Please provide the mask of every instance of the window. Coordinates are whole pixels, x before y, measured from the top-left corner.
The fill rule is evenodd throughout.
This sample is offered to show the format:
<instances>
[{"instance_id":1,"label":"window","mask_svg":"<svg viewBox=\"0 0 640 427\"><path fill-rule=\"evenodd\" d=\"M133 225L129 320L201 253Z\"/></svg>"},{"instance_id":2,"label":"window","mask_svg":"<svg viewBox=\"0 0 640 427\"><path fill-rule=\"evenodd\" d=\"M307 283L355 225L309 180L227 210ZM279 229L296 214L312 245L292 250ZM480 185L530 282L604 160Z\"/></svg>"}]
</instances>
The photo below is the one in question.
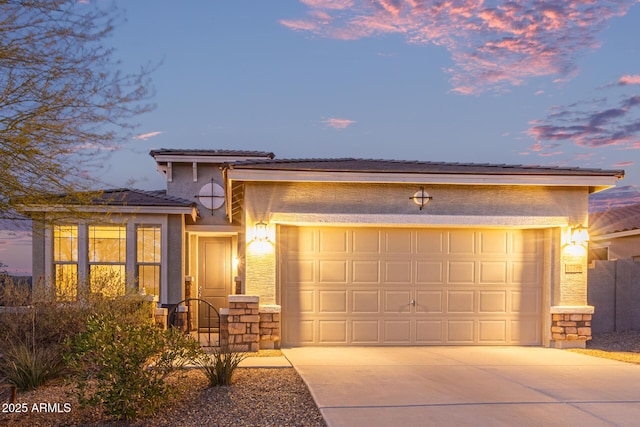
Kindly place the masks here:
<instances>
[{"instance_id":1,"label":"window","mask_svg":"<svg viewBox=\"0 0 640 427\"><path fill-rule=\"evenodd\" d=\"M89 272L91 293L100 293L106 296L115 296L125 294L126 278L126 226L88 226L89 256Z\"/></svg>"},{"instance_id":2,"label":"window","mask_svg":"<svg viewBox=\"0 0 640 427\"><path fill-rule=\"evenodd\" d=\"M136 257L139 288L147 294L159 296L160 288L161 245L161 230L160 226L139 226L137 229L137 253Z\"/></svg>"},{"instance_id":3,"label":"window","mask_svg":"<svg viewBox=\"0 0 640 427\"><path fill-rule=\"evenodd\" d=\"M58 225L53 227L53 240L54 252L53 256L56 293L57 297L62 300L73 300L77 298L78 272L78 227L74 225Z\"/></svg>"}]
</instances>

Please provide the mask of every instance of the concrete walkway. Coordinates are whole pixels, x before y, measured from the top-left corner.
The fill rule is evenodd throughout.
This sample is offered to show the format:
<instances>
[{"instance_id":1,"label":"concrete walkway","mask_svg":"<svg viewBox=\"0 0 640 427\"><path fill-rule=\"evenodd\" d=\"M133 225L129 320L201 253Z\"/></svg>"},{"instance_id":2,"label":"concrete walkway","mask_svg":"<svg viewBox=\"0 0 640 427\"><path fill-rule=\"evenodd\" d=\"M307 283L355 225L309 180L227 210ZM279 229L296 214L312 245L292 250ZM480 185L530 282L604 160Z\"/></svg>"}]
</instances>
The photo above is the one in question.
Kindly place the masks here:
<instances>
[{"instance_id":1,"label":"concrete walkway","mask_svg":"<svg viewBox=\"0 0 640 427\"><path fill-rule=\"evenodd\" d=\"M640 366L577 354L561 350L530 347L375 347L321 348L284 348L284 354L303 378L329 427L420 426L627 426L640 425Z\"/></svg>"}]
</instances>

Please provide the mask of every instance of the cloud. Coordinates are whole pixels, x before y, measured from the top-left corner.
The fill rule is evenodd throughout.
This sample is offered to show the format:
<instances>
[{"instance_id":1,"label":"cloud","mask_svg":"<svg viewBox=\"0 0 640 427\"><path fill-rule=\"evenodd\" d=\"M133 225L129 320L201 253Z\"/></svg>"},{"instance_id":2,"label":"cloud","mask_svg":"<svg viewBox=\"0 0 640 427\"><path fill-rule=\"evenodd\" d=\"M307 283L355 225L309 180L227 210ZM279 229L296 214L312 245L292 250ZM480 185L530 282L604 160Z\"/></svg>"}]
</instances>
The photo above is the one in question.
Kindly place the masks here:
<instances>
[{"instance_id":1,"label":"cloud","mask_svg":"<svg viewBox=\"0 0 640 427\"><path fill-rule=\"evenodd\" d=\"M152 131L154 132L150 132L142 134L137 135L133 137L132 138L132 139L137 140L141 140L145 141L151 138L161 134L165 132L162 131Z\"/></svg>"},{"instance_id":2,"label":"cloud","mask_svg":"<svg viewBox=\"0 0 640 427\"><path fill-rule=\"evenodd\" d=\"M637 0L584 1L518 0L514 1L454 0L433 1L419 0L300 0L308 8L306 16L298 19L281 19L280 24L292 30L340 40L354 40L373 36L396 35L403 37L407 43L424 45L429 44L445 47L450 53L455 65L447 70L454 92L462 94L473 94L488 90L503 90L507 87L522 84L531 77L554 75L556 81L562 81L576 74L576 60L583 52L600 47L596 36L614 17L624 15Z\"/></svg>"},{"instance_id":3,"label":"cloud","mask_svg":"<svg viewBox=\"0 0 640 427\"><path fill-rule=\"evenodd\" d=\"M636 163L633 161L622 161L624 162L620 162L613 164L613 167L618 168L620 168L634 165Z\"/></svg>"},{"instance_id":4,"label":"cloud","mask_svg":"<svg viewBox=\"0 0 640 427\"><path fill-rule=\"evenodd\" d=\"M351 125L355 124L357 122L352 120L347 119L335 118L330 118L322 121L322 123L326 124L326 125L336 129L344 129Z\"/></svg>"},{"instance_id":5,"label":"cloud","mask_svg":"<svg viewBox=\"0 0 640 427\"><path fill-rule=\"evenodd\" d=\"M630 94L627 87L624 93L617 94L613 93L619 85L609 85L601 88L612 92L612 96L597 99L583 100L566 105L557 105L552 107L545 119L530 121L530 127L526 133L535 140L532 150L540 152L547 152L554 149L563 144L571 144L586 148L613 147L621 149L640 149L640 101L640 94ZM634 81L626 78L634 76L625 76L619 81ZM614 104L608 99L617 99Z\"/></svg>"},{"instance_id":6,"label":"cloud","mask_svg":"<svg viewBox=\"0 0 640 427\"><path fill-rule=\"evenodd\" d=\"M630 185L626 186L618 187L594 194L589 197L589 212L601 211L616 207L619 207L640 204L640 189L634 185Z\"/></svg>"},{"instance_id":7,"label":"cloud","mask_svg":"<svg viewBox=\"0 0 640 427\"><path fill-rule=\"evenodd\" d=\"M618 84L621 85L629 85L640 84L640 75L624 75L619 79Z\"/></svg>"}]
</instances>

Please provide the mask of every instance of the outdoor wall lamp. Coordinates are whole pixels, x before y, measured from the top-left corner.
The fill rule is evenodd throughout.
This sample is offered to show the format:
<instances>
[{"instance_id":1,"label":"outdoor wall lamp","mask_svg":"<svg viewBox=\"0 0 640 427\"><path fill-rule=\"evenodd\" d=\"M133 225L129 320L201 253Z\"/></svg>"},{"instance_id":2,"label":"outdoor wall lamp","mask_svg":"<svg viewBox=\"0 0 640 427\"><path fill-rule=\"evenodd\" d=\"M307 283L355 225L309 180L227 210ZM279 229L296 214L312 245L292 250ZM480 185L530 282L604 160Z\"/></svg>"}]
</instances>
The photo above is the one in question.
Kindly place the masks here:
<instances>
[{"instance_id":1,"label":"outdoor wall lamp","mask_svg":"<svg viewBox=\"0 0 640 427\"><path fill-rule=\"evenodd\" d=\"M582 225L579 225L572 228L570 232L570 240L571 244L576 245L582 245L588 242L589 238L588 229Z\"/></svg>"},{"instance_id":2,"label":"outdoor wall lamp","mask_svg":"<svg viewBox=\"0 0 640 427\"><path fill-rule=\"evenodd\" d=\"M269 240L268 231L268 227L266 223L262 221L259 222L254 224L254 241L261 242L265 242Z\"/></svg>"}]
</instances>

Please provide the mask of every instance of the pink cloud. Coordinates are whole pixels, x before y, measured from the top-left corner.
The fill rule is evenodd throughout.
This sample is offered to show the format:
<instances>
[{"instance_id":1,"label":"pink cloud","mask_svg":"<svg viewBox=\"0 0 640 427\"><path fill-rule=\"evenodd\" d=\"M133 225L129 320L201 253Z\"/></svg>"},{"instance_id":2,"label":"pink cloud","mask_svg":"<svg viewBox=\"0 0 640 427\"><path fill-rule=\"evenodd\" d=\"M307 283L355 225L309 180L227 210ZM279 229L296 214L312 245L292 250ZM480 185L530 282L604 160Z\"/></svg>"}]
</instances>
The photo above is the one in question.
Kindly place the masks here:
<instances>
[{"instance_id":1,"label":"pink cloud","mask_svg":"<svg viewBox=\"0 0 640 427\"><path fill-rule=\"evenodd\" d=\"M623 85L629 85L640 84L640 75L624 75L619 79L618 84Z\"/></svg>"},{"instance_id":2,"label":"pink cloud","mask_svg":"<svg viewBox=\"0 0 640 427\"><path fill-rule=\"evenodd\" d=\"M321 121L328 126L329 126L336 129L344 129L351 125L356 123L356 121L351 120L347 119L335 118L331 118Z\"/></svg>"},{"instance_id":3,"label":"pink cloud","mask_svg":"<svg viewBox=\"0 0 640 427\"><path fill-rule=\"evenodd\" d=\"M150 132L142 134L137 135L133 137L132 138L132 139L137 140L141 140L145 141L151 138L161 134L164 132L162 131L152 131L154 132Z\"/></svg>"},{"instance_id":4,"label":"pink cloud","mask_svg":"<svg viewBox=\"0 0 640 427\"><path fill-rule=\"evenodd\" d=\"M623 162L619 162L614 164L613 167L618 168L629 166L631 166L635 164L635 162L633 161L627 161Z\"/></svg>"},{"instance_id":5,"label":"pink cloud","mask_svg":"<svg viewBox=\"0 0 640 427\"><path fill-rule=\"evenodd\" d=\"M636 186L630 185L613 188L599 193L594 194L589 197L589 212L601 211L612 208L640 204L640 189Z\"/></svg>"},{"instance_id":6,"label":"pink cloud","mask_svg":"<svg viewBox=\"0 0 640 427\"><path fill-rule=\"evenodd\" d=\"M576 73L576 58L584 52L600 47L596 36L613 17L625 15L636 0L563 2L524 0L490 3L483 0L446 0L435 2L416 0L300 0L308 7L307 16L298 19L280 20L281 24L293 30L335 39L352 40L368 37L398 34L411 44L432 44L445 47L450 53L455 65L449 69L454 92L462 94L474 94L490 89L494 90L521 84L531 77L553 75L558 82L571 77Z\"/></svg>"}]
</instances>

